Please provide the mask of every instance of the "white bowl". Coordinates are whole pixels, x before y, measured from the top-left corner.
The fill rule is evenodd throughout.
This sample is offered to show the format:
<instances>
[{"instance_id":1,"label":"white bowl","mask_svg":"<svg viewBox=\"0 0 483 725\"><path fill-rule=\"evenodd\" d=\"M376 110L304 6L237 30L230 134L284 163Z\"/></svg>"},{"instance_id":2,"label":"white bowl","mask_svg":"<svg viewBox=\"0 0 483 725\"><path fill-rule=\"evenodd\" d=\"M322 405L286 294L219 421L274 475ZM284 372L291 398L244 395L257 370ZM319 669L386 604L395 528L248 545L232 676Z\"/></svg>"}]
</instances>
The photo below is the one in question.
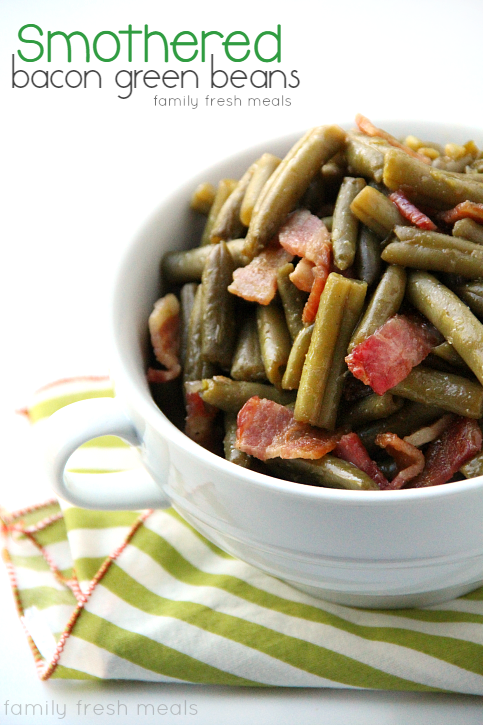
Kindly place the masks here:
<instances>
[{"instance_id":1,"label":"white bowl","mask_svg":"<svg viewBox=\"0 0 483 725\"><path fill-rule=\"evenodd\" d=\"M110 432L123 434L126 439L139 443L144 465L175 509L203 535L229 553L316 596L347 605L388 608L431 605L463 594L483 584L483 477L431 488L383 492L338 490L293 483L245 470L201 448L176 428L154 403L146 380L147 320L154 301L161 294L159 272L161 258L166 251L198 245L199 219L188 207L193 188L201 181L217 182L221 177L237 177L265 150L282 156L299 136L295 135L240 153L191 180L162 204L132 243L116 275L111 316L112 374L123 413L116 413L107 424L103 410L91 402L75 404L57 424L56 433L50 435L49 464L56 487L65 497L92 507L116 508L133 502L137 507L162 504L162 493L136 494L129 482L127 498L114 502L115 492L107 492L103 500L76 493L74 483L62 475L67 454L91 435ZM428 140L464 142L470 138L481 144L483 133L479 130L418 123L385 123L383 127L400 136L410 132ZM85 422L97 416L97 425ZM84 423L74 422L83 413ZM113 403L104 400L100 407Z\"/></svg>"}]
</instances>

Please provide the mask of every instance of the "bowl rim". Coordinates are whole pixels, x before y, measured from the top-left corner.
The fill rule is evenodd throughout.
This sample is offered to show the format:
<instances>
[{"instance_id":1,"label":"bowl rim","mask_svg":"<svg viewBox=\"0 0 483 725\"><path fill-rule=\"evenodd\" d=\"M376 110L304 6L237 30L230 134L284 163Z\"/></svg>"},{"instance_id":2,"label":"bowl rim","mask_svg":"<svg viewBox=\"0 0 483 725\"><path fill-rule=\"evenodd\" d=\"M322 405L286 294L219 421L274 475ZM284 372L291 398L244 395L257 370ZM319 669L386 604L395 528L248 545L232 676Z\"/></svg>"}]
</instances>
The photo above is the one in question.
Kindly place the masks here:
<instances>
[{"instance_id":1,"label":"bowl rim","mask_svg":"<svg viewBox=\"0 0 483 725\"><path fill-rule=\"evenodd\" d=\"M328 501L351 505L383 505L412 502L416 504L429 499L451 496L460 496L483 487L483 476L433 487L383 491L341 489L317 486L289 481L242 468L207 450L192 440L172 423L156 404L152 396L143 371L142 375L144 383L138 385L125 368L121 343L115 331L123 281L128 278L141 250L145 247L148 234L154 222L165 209L179 205L181 198L189 199L194 188L207 178L218 175L219 168L245 161L247 156L258 156L272 146L285 144L289 148L303 133L292 132L243 149L211 165L185 182L166 197L162 199L140 227L118 261L112 278L108 333L110 340L112 378L122 400L129 402L150 425L161 434L167 443L199 459L216 474L226 475L255 487L273 491L286 496L308 498L318 501ZM441 135L445 132L464 135L466 139L473 138L483 144L483 128L468 127L463 124L450 124L428 121L378 120L374 124L395 133L402 133L399 129L424 129L422 133L433 133ZM354 126L353 122L343 122L338 125L346 129Z\"/></svg>"}]
</instances>

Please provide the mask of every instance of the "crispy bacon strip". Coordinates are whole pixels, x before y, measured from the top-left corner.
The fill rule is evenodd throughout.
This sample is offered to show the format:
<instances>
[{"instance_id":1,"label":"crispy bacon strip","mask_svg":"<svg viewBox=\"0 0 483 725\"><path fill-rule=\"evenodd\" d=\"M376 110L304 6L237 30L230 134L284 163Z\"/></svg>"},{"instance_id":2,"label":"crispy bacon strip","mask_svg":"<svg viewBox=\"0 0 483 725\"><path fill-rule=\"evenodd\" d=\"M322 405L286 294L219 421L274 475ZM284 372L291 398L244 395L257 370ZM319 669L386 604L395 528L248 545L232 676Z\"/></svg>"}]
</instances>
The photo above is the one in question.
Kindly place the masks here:
<instances>
[{"instance_id":1,"label":"crispy bacon strip","mask_svg":"<svg viewBox=\"0 0 483 725\"><path fill-rule=\"evenodd\" d=\"M431 443L426 452L426 463L424 469L412 483L411 487L417 488L444 484L450 480L453 476L463 465L480 451L482 447L482 434L478 424L475 420L463 417L457 417L438 439Z\"/></svg>"},{"instance_id":2,"label":"crispy bacon strip","mask_svg":"<svg viewBox=\"0 0 483 725\"><path fill-rule=\"evenodd\" d=\"M148 320L151 341L157 361L166 367L166 370L159 370L149 367L147 376L149 382L166 382L174 379L181 373L181 367L178 357L180 340L179 339L179 302L175 295L170 293L156 301L154 308Z\"/></svg>"},{"instance_id":3,"label":"crispy bacon strip","mask_svg":"<svg viewBox=\"0 0 483 725\"><path fill-rule=\"evenodd\" d=\"M218 409L214 406L204 402L200 395L200 385L199 381L191 382L185 384L186 398L186 408L185 431L186 435L196 442L209 450L214 450L216 445L214 440L213 425Z\"/></svg>"},{"instance_id":4,"label":"crispy bacon strip","mask_svg":"<svg viewBox=\"0 0 483 725\"><path fill-rule=\"evenodd\" d=\"M268 305L274 297L277 291L277 271L280 266L292 260L293 254L288 252L275 241L267 247L246 266L236 269L233 275L233 281L228 288L229 292L250 301L258 302L263 305Z\"/></svg>"},{"instance_id":5,"label":"crispy bacon strip","mask_svg":"<svg viewBox=\"0 0 483 725\"><path fill-rule=\"evenodd\" d=\"M315 277L315 267L314 263L309 261L304 257L299 260L294 270L289 276L290 279L297 288L306 292L310 292L314 283Z\"/></svg>"},{"instance_id":6,"label":"crispy bacon strip","mask_svg":"<svg viewBox=\"0 0 483 725\"><path fill-rule=\"evenodd\" d=\"M417 153L407 146L401 143L393 136L387 132L374 126L371 121L361 114L357 114L355 120L359 130L367 135L372 137L376 136L384 139L391 145L406 152L409 155L427 164L431 163L430 159L422 154Z\"/></svg>"},{"instance_id":7,"label":"crispy bacon strip","mask_svg":"<svg viewBox=\"0 0 483 725\"><path fill-rule=\"evenodd\" d=\"M333 452L338 457L353 464L368 475L378 485L380 489L387 489L390 485L382 472L374 461L370 457L359 436L356 433L352 432L342 436Z\"/></svg>"},{"instance_id":8,"label":"crispy bacon strip","mask_svg":"<svg viewBox=\"0 0 483 725\"><path fill-rule=\"evenodd\" d=\"M386 490L395 490L399 489L417 476L424 470L425 460L423 453L416 447L400 438L396 434L390 433L376 435L375 443L386 450L388 454L394 458L398 469L398 473L394 479L387 485Z\"/></svg>"},{"instance_id":9,"label":"crispy bacon strip","mask_svg":"<svg viewBox=\"0 0 483 725\"><path fill-rule=\"evenodd\" d=\"M483 204L469 201L464 201L448 211L440 213L439 218L445 223L450 225L464 218L469 218L479 223L483 224Z\"/></svg>"},{"instance_id":10,"label":"crispy bacon strip","mask_svg":"<svg viewBox=\"0 0 483 725\"><path fill-rule=\"evenodd\" d=\"M319 252L319 261L315 266L313 270L314 280L311 288L309 297L304 307L302 318L303 323L307 325L314 322L318 309L321 295L324 289L331 267L331 258L332 254L331 249L328 245L324 245L324 250Z\"/></svg>"},{"instance_id":11,"label":"crispy bacon strip","mask_svg":"<svg viewBox=\"0 0 483 725\"><path fill-rule=\"evenodd\" d=\"M432 231L436 231L437 227L432 220L416 207L406 196L402 191L398 190L389 195L389 199L395 204L402 216L420 229Z\"/></svg>"},{"instance_id":12,"label":"crispy bacon strip","mask_svg":"<svg viewBox=\"0 0 483 725\"><path fill-rule=\"evenodd\" d=\"M421 428L409 435L404 437L404 441L408 442L417 447L420 447L438 438L449 425L450 425L454 418L453 414L448 414L443 416L430 425Z\"/></svg>"},{"instance_id":13,"label":"crispy bacon strip","mask_svg":"<svg viewBox=\"0 0 483 725\"><path fill-rule=\"evenodd\" d=\"M236 447L240 450L263 460L278 457L286 459L298 458L311 459L318 459L334 449L340 437L340 433L333 433L296 421L292 411L285 407L272 401L253 396L244 405L238 413L237 422L237 434Z\"/></svg>"},{"instance_id":14,"label":"crispy bacon strip","mask_svg":"<svg viewBox=\"0 0 483 725\"><path fill-rule=\"evenodd\" d=\"M428 324L410 319L403 315L395 315L365 340L354 348L351 354L345 358L347 365L354 376L373 389L377 394L381 395L403 380L408 375L412 368L422 362L437 342L439 338L433 328Z\"/></svg>"}]
</instances>

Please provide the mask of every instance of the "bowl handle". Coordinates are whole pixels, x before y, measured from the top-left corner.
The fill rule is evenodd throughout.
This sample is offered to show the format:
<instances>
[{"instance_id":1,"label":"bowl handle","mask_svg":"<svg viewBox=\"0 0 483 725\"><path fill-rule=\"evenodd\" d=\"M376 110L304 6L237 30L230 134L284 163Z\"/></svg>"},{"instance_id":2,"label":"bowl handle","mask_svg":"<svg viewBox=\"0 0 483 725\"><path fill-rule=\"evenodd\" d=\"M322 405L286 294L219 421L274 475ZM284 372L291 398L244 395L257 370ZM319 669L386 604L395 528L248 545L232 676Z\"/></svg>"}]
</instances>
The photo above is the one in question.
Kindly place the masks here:
<instances>
[{"instance_id":1,"label":"bowl handle","mask_svg":"<svg viewBox=\"0 0 483 725\"><path fill-rule=\"evenodd\" d=\"M82 508L102 510L127 510L151 508L165 508L170 506L160 487L143 467L125 471L99 474L95 473L91 474L67 472L66 466L70 457L79 446L94 438L105 435L115 435L134 446L140 446L140 440L135 428L116 400L112 398L98 398L79 401L63 407L41 423L39 430L42 452L52 487L60 497Z\"/></svg>"}]
</instances>

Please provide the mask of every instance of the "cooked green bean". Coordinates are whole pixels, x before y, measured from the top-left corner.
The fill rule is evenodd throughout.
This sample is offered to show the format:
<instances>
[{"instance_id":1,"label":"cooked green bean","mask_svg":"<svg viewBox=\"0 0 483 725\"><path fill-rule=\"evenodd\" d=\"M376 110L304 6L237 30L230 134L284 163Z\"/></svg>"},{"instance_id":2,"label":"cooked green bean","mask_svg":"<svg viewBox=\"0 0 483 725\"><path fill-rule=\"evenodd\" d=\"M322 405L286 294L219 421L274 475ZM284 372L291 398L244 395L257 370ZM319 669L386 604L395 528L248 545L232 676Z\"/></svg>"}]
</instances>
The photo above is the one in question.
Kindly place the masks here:
<instances>
[{"instance_id":1,"label":"cooked green bean","mask_svg":"<svg viewBox=\"0 0 483 725\"><path fill-rule=\"evenodd\" d=\"M411 190L410 196L413 203L431 206L443 209L454 206L466 200L474 201L479 203L483 202L483 186L471 179L471 175L463 175L459 177L454 174L437 169L418 160L401 151L394 149L386 153L385 158L383 179L386 186L392 191L403 187Z\"/></svg>"},{"instance_id":2,"label":"cooked green bean","mask_svg":"<svg viewBox=\"0 0 483 725\"><path fill-rule=\"evenodd\" d=\"M231 282L235 266L231 255L224 241L212 246L212 250L204 266L202 277L202 342L201 351L202 357L205 361L220 365L224 369L230 369L232 357L236 340L235 297L228 291L228 287Z\"/></svg>"},{"instance_id":3,"label":"cooked green bean","mask_svg":"<svg viewBox=\"0 0 483 725\"><path fill-rule=\"evenodd\" d=\"M349 354L359 344L369 337L391 317L397 313L404 298L406 285L406 273L404 269L396 265L390 265L386 270L379 283L359 324L354 332L348 348Z\"/></svg>"},{"instance_id":4,"label":"cooked green bean","mask_svg":"<svg viewBox=\"0 0 483 725\"><path fill-rule=\"evenodd\" d=\"M352 430L372 421L387 417L398 411L403 407L404 401L402 398L397 398L390 393L386 393L382 395L372 394L358 401L349 409L340 413L340 424L345 428L349 428Z\"/></svg>"},{"instance_id":5,"label":"cooked green bean","mask_svg":"<svg viewBox=\"0 0 483 725\"><path fill-rule=\"evenodd\" d=\"M332 231L333 221L333 215L331 216L326 216L322 218L322 221L330 233Z\"/></svg>"},{"instance_id":6,"label":"cooked green bean","mask_svg":"<svg viewBox=\"0 0 483 725\"><path fill-rule=\"evenodd\" d=\"M216 192L215 188L211 183L205 182L198 185L193 194L191 200L190 205L193 210L203 214L208 215L214 200Z\"/></svg>"},{"instance_id":7,"label":"cooked green bean","mask_svg":"<svg viewBox=\"0 0 483 725\"><path fill-rule=\"evenodd\" d=\"M266 380L265 368L262 360L256 320L255 314L248 313L242 325L233 356L230 374L234 380L257 381Z\"/></svg>"},{"instance_id":8,"label":"cooked green bean","mask_svg":"<svg viewBox=\"0 0 483 725\"><path fill-rule=\"evenodd\" d=\"M390 390L394 394L418 402L437 406L459 415L477 419L483 417L483 387L478 383L469 380L461 376L432 370L421 365L414 368L404 380Z\"/></svg>"},{"instance_id":9,"label":"cooked green bean","mask_svg":"<svg viewBox=\"0 0 483 725\"><path fill-rule=\"evenodd\" d=\"M458 295L468 306L476 316L483 319L483 292L481 282L470 282L466 284L455 287L455 291Z\"/></svg>"},{"instance_id":10,"label":"cooked green bean","mask_svg":"<svg viewBox=\"0 0 483 725\"><path fill-rule=\"evenodd\" d=\"M234 381L227 377L221 376L215 376L209 379L203 379L200 394L203 400L226 412L236 414L251 397L256 396L271 400L282 405L288 405L294 402L295 396L294 392L280 390L271 385L261 383L241 381Z\"/></svg>"},{"instance_id":11,"label":"cooked green bean","mask_svg":"<svg viewBox=\"0 0 483 725\"><path fill-rule=\"evenodd\" d=\"M215 374L215 369L213 365L203 360L201 356L202 294L202 287L200 284L196 291L189 322L186 350L185 363L183 369L183 382L189 382L211 377Z\"/></svg>"},{"instance_id":12,"label":"cooked green bean","mask_svg":"<svg viewBox=\"0 0 483 725\"><path fill-rule=\"evenodd\" d=\"M353 131L348 132L346 148L346 155L350 170L355 174L373 179L378 183L382 181L384 164L384 151L379 149L375 144L369 144L367 135Z\"/></svg>"},{"instance_id":13,"label":"cooked green bean","mask_svg":"<svg viewBox=\"0 0 483 725\"><path fill-rule=\"evenodd\" d=\"M308 351L312 334L313 333L314 325L302 328L295 339L291 349L285 372L282 381L282 388L290 390L297 389L299 386L306 355Z\"/></svg>"},{"instance_id":14,"label":"cooked green bean","mask_svg":"<svg viewBox=\"0 0 483 725\"><path fill-rule=\"evenodd\" d=\"M363 306L367 285L363 282L345 278L338 274L331 272L321 297L314 329L302 373L295 409L295 418L300 421L330 429L335 427L336 417L344 383L343 373L346 368L345 358L349 341Z\"/></svg>"},{"instance_id":15,"label":"cooked green bean","mask_svg":"<svg viewBox=\"0 0 483 725\"><path fill-rule=\"evenodd\" d=\"M250 468L252 464L252 458L248 454L241 451L236 448L237 427L237 416L233 413L224 413L224 425L225 433L223 441L223 444L225 459L244 468Z\"/></svg>"},{"instance_id":16,"label":"cooked green bean","mask_svg":"<svg viewBox=\"0 0 483 725\"><path fill-rule=\"evenodd\" d=\"M211 243L211 233L216 220L221 209L225 202L236 187L238 182L233 179L221 179L218 185L214 199L210 209L201 240L201 246L206 245Z\"/></svg>"},{"instance_id":17,"label":"cooked green bean","mask_svg":"<svg viewBox=\"0 0 483 725\"><path fill-rule=\"evenodd\" d=\"M457 274L472 279L483 276L483 254L470 256L467 252L452 248L438 248L411 242L392 242L386 246L381 255L381 259L389 263L417 269Z\"/></svg>"},{"instance_id":18,"label":"cooked green bean","mask_svg":"<svg viewBox=\"0 0 483 725\"><path fill-rule=\"evenodd\" d=\"M254 210L246 238L244 252L250 260L268 243L288 214L293 210L314 176L320 169L324 162L331 158L344 144L346 136L345 132L337 126L323 126L312 129L304 138L303 142L296 145L296 151L291 150L279 165L269 180L266 192L262 192L260 206Z\"/></svg>"},{"instance_id":19,"label":"cooked green bean","mask_svg":"<svg viewBox=\"0 0 483 725\"><path fill-rule=\"evenodd\" d=\"M352 202L350 207L353 213L359 220L373 231L382 239L386 237L394 228L397 225L403 225L408 223L401 215L393 202L381 192L371 186L367 185L359 193Z\"/></svg>"},{"instance_id":20,"label":"cooked green bean","mask_svg":"<svg viewBox=\"0 0 483 725\"><path fill-rule=\"evenodd\" d=\"M206 245L201 247L179 252L169 252L163 257L162 266L162 271L164 279L168 282L174 284L184 284L185 282L200 281L205 263L211 251L211 245ZM237 239L228 242L227 246L233 258L236 267L244 266L247 262L242 253L244 243L244 239Z\"/></svg>"},{"instance_id":21,"label":"cooked green bean","mask_svg":"<svg viewBox=\"0 0 483 725\"><path fill-rule=\"evenodd\" d=\"M471 219L466 218L459 220L454 224L452 232L453 236L466 239L477 244L483 245L483 226L479 224Z\"/></svg>"},{"instance_id":22,"label":"cooked green bean","mask_svg":"<svg viewBox=\"0 0 483 725\"><path fill-rule=\"evenodd\" d=\"M381 247L378 236L366 226L361 224L359 234L356 251L355 264L357 277L361 280L367 283L368 287L371 287L379 280L381 271Z\"/></svg>"},{"instance_id":23,"label":"cooked green bean","mask_svg":"<svg viewBox=\"0 0 483 725\"><path fill-rule=\"evenodd\" d=\"M397 237L400 241L433 249L450 249L462 252L479 260L483 258L483 247L468 240L437 232L423 230L412 227L397 226L394 231Z\"/></svg>"},{"instance_id":24,"label":"cooked green bean","mask_svg":"<svg viewBox=\"0 0 483 725\"><path fill-rule=\"evenodd\" d=\"M188 341L188 333L189 323L193 307L198 286L196 283L187 283L181 288L180 295L180 360L183 368L185 364Z\"/></svg>"},{"instance_id":25,"label":"cooked green bean","mask_svg":"<svg viewBox=\"0 0 483 725\"><path fill-rule=\"evenodd\" d=\"M302 316L303 309L306 301L306 294L297 288L288 277L294 270L293 264L288 263L277 269L277 286L284 310L287 326L292 340L295 340L298 334L303 327Z\"/></svg>"},{"instance_id":26,"label":"cooked green bean","mask_svg":"<svg viewBox=\"0 0 483 725\"><path fill-rule=\"evenodd\" d=\"M424 272L414 271L409 274L407 288L407 296L410 302L426 317L430 320L463 359L483 385L483 324L477 319L466 305L450 290L442 284L433 276Z\"/></svg>"},{"instance_id":27,"label":"cooked green bean","mask_svg":"<svg viewBox=\"0 0 483 725\"><path fill-rule=\"evenodd\" d=\"M432 349L432 353L440 358L445 361L449 363L454 367L467 367L464 361L454 348L449 342L446 341Z\"/></svg>"},{"instance_id":28,"label":"cooked green bean","mask_svg":"<svg viewBox=\"0 0 483 725\"><path fill-rule=\"evenodd\" d=\"M323 458L315 460L297 459L286 460L279 458L270 459L265 463L269 470L279 477L309 485L354 490L379 490L377 484L366 474L352 464L327 453Z\"/></svg>"},{"instance_id":29,"label":"cooked green bean","mask_svg":"<svg viewBox=\"0 0 483 725\"><path fill-rule=\"evenodd\" d=\"M247 170L223 204L218 213L210 233L210 243L216 243L222 240L226 241L244 236L245 226L241 220L240 215L242 205L244 197L255 170L255 162Z\"/></svg>"},{"instance_id":30,"label":"cooked green bean","mask_svg":"<svg viewBox=\"0 0 483 725\"><path fill-rule=\"evenodd\" d=\"M240 211L240 219L244 226L248 227L258 198L268 180L282 160L270 153L264 153L255 163L253 173L244 196Z\"/></svg>"},{"instance_id":31,"label":"cooked green bean","mask_svg":"<svg viewBox=\"0 0 483 725\"><path fill-rule=\"evenodd\" d=\"M466 463L460 468L460 472L467 478L472 478L483 475L483 452L480 452Z\"/></svg>"},{"instance_id":32,"label":"cooked green bean","mask_svg":"<svg viewBox=\"0 0 483 725\"><path fill-rule=\"evenodd\" d=\"M267 379L274 385L280 388L292 345L284 314L280 308L274 304L265 306L257 305L257 323L261 354L265 369Z\"/></svg>"},{"instance_id":33,"label":"cooked green bean","mask_svg":"<svg viewBox=\"0 0 483 725\"><path fill-rule=\"evenodd\" d=\"M354 199L366 185L365 179L359 178L345 177L341 185L337 198L333 216L332 235L331 233L332 240L334 260L337 267L343 271L353 264L356 252L358 228L358 219L351 210L351 204Z\"/></svg>"},{"instance_id":34,"label":"cooked green bean","mask_svg":"<svg viewBox=\"0 0 483 725\"><path fill-rule=\"evenodd\" d=\"M379 452L380 448L375 444L375 439L379 433L391 432L401 437L408 435L415 430L431 423L435 420L443 415L445 411L441 407L414 402L408 400L404 404L401 410L386 418L374 421L363 426L356 431L371 456Z\"/></svg>"}]
</instances>

